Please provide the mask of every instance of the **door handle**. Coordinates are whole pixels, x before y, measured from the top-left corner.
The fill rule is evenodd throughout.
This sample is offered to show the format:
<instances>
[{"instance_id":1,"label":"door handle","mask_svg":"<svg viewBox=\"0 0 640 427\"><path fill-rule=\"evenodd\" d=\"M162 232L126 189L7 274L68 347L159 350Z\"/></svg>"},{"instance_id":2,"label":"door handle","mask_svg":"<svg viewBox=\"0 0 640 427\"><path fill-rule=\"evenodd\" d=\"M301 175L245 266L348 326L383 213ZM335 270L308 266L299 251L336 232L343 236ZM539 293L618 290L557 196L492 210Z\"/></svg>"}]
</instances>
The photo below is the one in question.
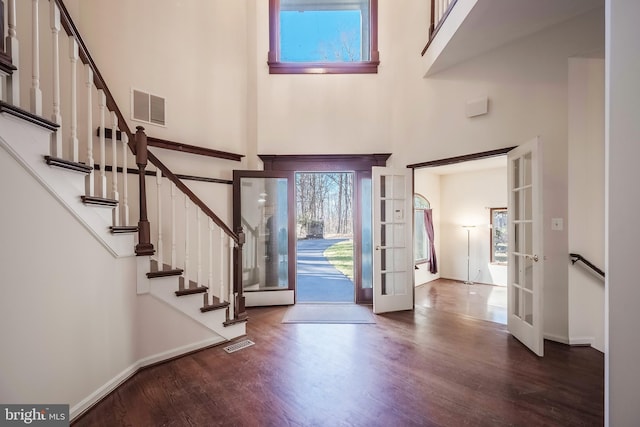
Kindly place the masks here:
<instances>
[{"instance_id":1,"label":"door handle","mask_svg":"<svg viewBox=\"0 0 640 427\"><path fill-rule=\"evenodd\" d=\"M380 250L381 248L381 246L377 245L375 248L375 250Z\"/></svg>"},{"instance_id":2,"label":"door handle","mask_svg":"<svg viewBox=\"0 0 640 427\"><path fill-rule=\"evenodd\" d=\"M528 258L531 259L535 262L538 262L539 260L539 258L537 254L533 254L535 255L524 255Z\"/></svg>"}]
</instances>

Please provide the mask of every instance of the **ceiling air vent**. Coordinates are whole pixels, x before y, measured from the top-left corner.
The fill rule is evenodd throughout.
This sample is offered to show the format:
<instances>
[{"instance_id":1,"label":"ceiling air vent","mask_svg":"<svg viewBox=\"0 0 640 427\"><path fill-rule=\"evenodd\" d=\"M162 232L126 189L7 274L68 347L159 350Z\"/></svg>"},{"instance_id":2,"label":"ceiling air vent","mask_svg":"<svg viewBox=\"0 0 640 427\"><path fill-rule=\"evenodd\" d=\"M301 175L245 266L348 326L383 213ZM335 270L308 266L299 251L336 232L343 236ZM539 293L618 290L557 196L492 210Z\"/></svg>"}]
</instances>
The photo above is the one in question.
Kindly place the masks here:
<instances>
[{"instance_id":1,"label":"ceiling air vent","mask_svg":"<svg viewBox=\"0 0 640 427\"><path fill-rule=\"evenodd\" d=\"M133 119L139 121L164 126L166 125L165 116L165 99L157 96L133 89L132 92L132 109Z\"/></svg>"}]
</instances>

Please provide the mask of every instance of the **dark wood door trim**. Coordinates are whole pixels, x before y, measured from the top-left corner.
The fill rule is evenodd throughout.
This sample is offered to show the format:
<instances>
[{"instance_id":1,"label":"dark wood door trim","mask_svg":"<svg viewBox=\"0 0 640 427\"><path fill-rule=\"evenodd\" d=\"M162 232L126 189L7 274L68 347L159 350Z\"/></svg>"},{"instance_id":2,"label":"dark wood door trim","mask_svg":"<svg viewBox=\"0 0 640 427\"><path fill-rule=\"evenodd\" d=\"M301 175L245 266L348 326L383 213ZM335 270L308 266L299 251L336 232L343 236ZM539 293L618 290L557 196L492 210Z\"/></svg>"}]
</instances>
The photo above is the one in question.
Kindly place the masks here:
<instances>
[{"instance_id":1,"label":"dark wood door trim","mask_svg":"<svg viewBox=\"0 0 640 427\"><path fill-rule=\"evenodd\" d=\"M362 179L371 179L371 171L373 166L386 166L386 162L392 153L376 153L374 154L332 154L310 155L270 155L262 154L257 156L263 161L264 171L317 172L354 172L354 217L353 221L354 227L354 270L355 302L359 304L371 304L373 296L371 289L362 289L362 208L361 204L362 198Z\"/></svg>"},{"instance_id":2,"label":"dark wood door trim","mask_svg":"<svg viewBox=\"0 0 640 427\"><path fill-rule=\"evenodd\" d=\"M407 165L407 168L416 169L418 168L442 166L469 161L495 157L505 155L517 146L512 146L488 151L475 153L459 156L412 164Z\"/></svg>"}]
</instances>

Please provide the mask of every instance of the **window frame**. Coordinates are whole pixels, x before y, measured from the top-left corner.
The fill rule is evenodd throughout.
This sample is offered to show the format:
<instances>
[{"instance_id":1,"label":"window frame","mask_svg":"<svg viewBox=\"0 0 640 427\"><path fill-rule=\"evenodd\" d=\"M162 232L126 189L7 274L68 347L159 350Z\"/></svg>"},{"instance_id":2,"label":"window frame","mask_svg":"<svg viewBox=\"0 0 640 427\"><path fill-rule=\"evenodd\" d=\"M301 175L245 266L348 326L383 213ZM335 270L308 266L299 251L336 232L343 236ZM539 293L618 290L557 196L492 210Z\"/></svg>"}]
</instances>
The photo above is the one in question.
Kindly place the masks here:
<instances>
[{"instance_id":1,"label":"window frame","mask_svg":"<svg viewBox=\"0 0 640 427\"><path fill-rule=\"evenodd\" d=\"M378 0L369 0L370 6L369 22L370 32L370 58L368 61L348 62L280 62L280 21L279 17L280 5L280 0L269 0L269 42L268 65L270 74L377 74L379 62L378 37Z\"/></svg>"},{"instance_id":2,"label":"window frame","mask_svg":"<svg viewBox=\"0 0 640 427\"><path fill-rule=\"evenodd\" d=\"M495 261L494 240L494 212L499 211L504 211L508 216L508 211L507 207L499 207L497 208L490 208L490 226L491 224L490 231L490 264L495 265L507 265L507 261ZM507 226L507 233L509 231ZM508 254L508 249L507 252Z\"/></svg>"},{"instance_id":3,"label":"window frame","mask_svg":"<svg viewBox=\"0 0 640 427\"><path fill-rule=\"evenodd\" d=\"M414 217L414 249L415 251L416 237L416 228L415 220L416 212L421 210L423 217L425 209L431 209L431 205L428 199L422 195L418 193L413 193L414 203L414 207L413 211ZM427 258L416 259L416 254L414 254L414 261L415 265L427 264L431 262L431 257L427 250ZM423 199L428 207L416 207L416 198L420 198ZM425 239L427 243L427 249L429 248L429 238L427 234L426 230L422 230L425 234Z\"/></svg>"}]
</instances>

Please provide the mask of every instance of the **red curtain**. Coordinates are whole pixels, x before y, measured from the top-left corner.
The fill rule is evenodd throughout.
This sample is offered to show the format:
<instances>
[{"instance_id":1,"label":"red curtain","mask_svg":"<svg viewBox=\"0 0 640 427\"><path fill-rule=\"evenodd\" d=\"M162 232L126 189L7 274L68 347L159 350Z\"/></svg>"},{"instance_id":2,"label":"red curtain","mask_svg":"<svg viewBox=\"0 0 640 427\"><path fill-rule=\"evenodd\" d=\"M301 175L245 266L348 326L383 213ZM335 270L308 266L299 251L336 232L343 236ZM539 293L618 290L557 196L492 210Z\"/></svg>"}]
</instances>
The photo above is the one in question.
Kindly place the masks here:
<instances>
[{"instance_id":1,"label":"red curtain","mask_svg":"<svg viewBox=\"0 0 640 427\"><path fill-rule=\"evenodd\" d=\"M435 248L434 241L434 232L432 214L432 209L424 209L424 222L427 235L429 240L428 245L428 249L430 257L430 267L429 271L433 274L438 273L437 265L437 261Z\"/></svg>"}]
</instances>

